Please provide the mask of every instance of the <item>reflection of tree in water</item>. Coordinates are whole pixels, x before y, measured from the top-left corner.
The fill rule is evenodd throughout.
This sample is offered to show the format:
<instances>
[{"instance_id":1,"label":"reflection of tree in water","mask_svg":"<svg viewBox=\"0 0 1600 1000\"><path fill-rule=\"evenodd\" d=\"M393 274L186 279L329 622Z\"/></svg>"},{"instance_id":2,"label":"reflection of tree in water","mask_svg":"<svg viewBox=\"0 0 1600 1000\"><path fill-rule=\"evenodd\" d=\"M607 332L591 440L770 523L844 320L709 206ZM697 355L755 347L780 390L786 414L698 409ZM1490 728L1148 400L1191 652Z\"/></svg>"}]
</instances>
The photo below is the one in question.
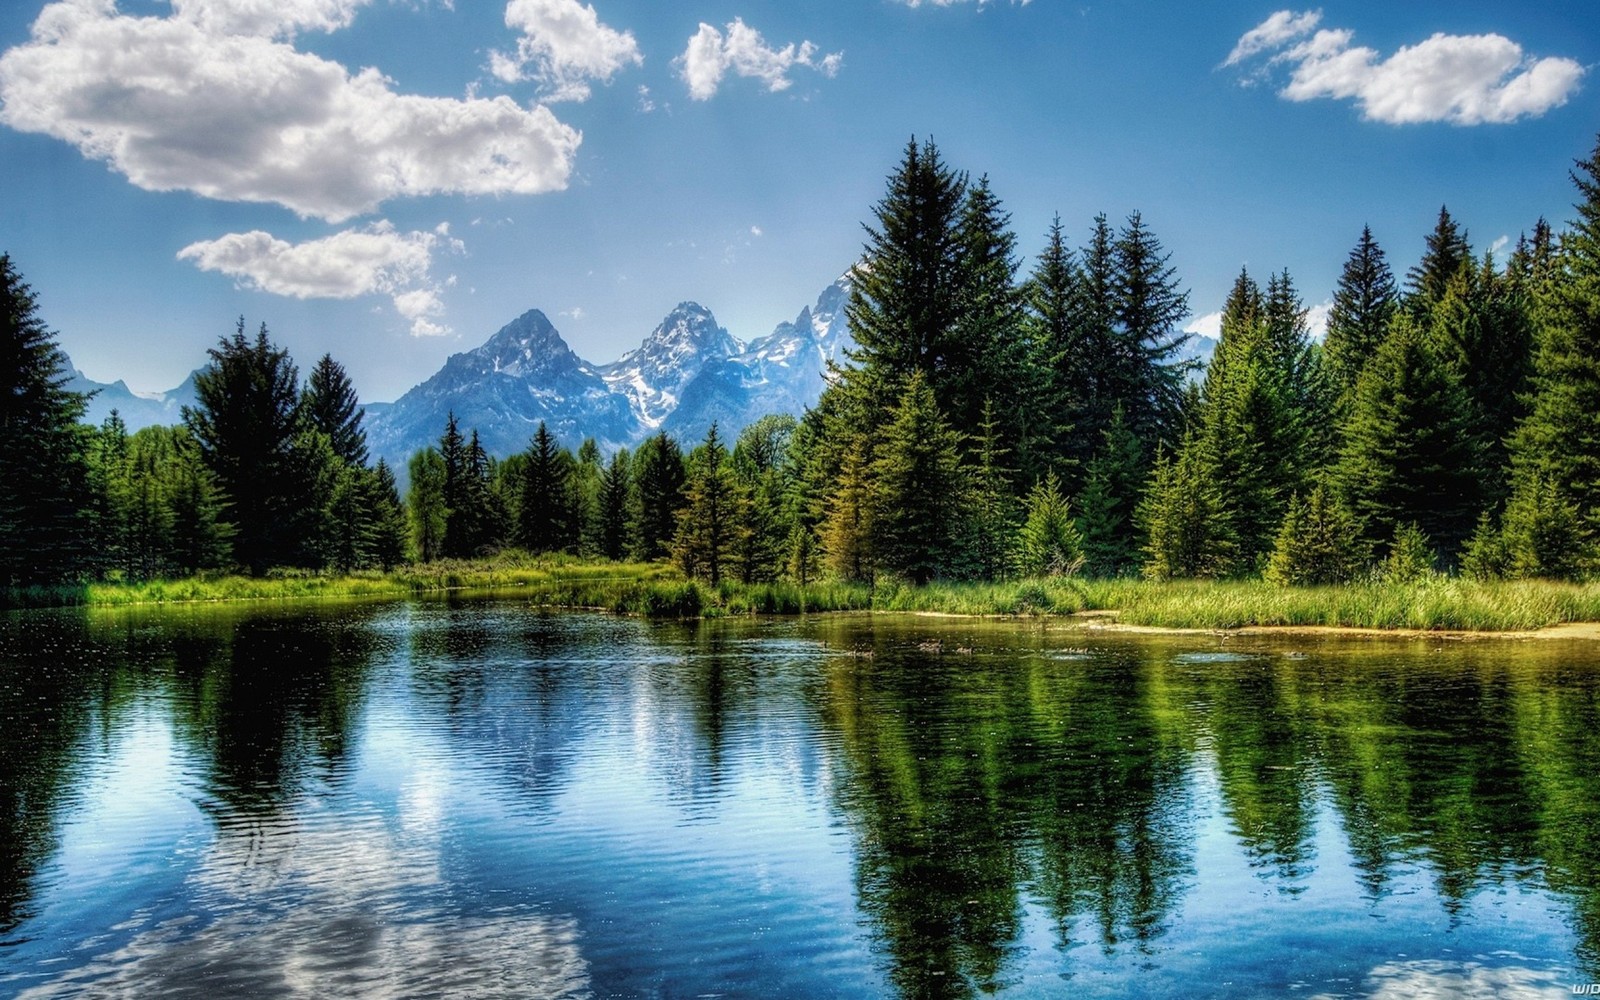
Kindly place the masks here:
<instances>
[{"instance_id":1,"label":"reflection of tree in water","mask_svg":"<svg viewBox=\"0 0 1600 1000\"><path fill-rule=\"evenodd\" d=\"M875 643L873 658L837 662L831 675L826 720L841 736L852 772L840 795L858 833L857 892L891 958L890 977L904 996L968 996L1003 986L1007 959L1018 946L1024 887L1036 892L1057 922L1064 948L1078 919L1091 920L1103 946L1113 951L1127 941L1145 949L1162 931L1189 872L1181 749L1161 734L1141 702L1144 691L1127 688L1127 664L1094 665L1084 671L1017 657L939 657L886 637Z\"/></svg>"},{"instance_id":2,"label":"reflection of tree in water","mask_svg":"<svg viewBox=\"0 0 1600 1000\"><path fill-rule=\"evenodd\" d=\"M1314 859L1313 844L1317 790L1315 731L1306 714L1306 693L1302 691L1293 661L1263 657L1234 661L1210 662L1185 670L1179 682L1194 688L1194 705L1209 734L1226 813L1252 864L1284 891L1295 895L1303 890Z\"/></svg>"},{"instance_id":3,"label":"reflection of tree in water","mask_svg":"<svg viewBox=\"0 0 1600 1000\"><path fill-rule=\"evenodd\" d=\"M19 614L0 617L0 935L10 932L28 915L38 869L56 849L61 815L69 807L104 685L98 682L97 651L86 637L82 614Z\"/></svg>"},{"instance_id":4,"label":"reflection of tree in water","mask_svg":"<svg viewBox=\"0 0 1600 1000\"><path fill-rule=\"evenodd\" d=\"M220 800L223 811L244 816L270 817L309 780L337 781L348 770L370 666L377 644L368 615L231 615L170 630L169 651L173 680L181 695L174 700L175 722L184 742L204 756L210 793Z\"/></svg>"}]
</instances>

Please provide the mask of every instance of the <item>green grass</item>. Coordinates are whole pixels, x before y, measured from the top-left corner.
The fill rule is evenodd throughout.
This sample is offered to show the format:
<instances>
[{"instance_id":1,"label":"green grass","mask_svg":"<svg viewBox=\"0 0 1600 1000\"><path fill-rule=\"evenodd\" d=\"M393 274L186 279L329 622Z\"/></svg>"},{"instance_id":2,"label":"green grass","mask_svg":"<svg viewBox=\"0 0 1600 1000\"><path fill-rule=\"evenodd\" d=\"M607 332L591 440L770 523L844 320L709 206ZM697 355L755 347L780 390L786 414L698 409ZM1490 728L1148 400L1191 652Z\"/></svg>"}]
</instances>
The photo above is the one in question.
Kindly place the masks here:
<instances>
[{"instance_id":1,"label":"green grass","mask_svg":"<svg viewBox=\"0 0 1600 1000\"><path fill-rule=\"evenodd\" d=\"M909 612L975 616L1041 616L1093 611L1113 612L1119 623L1155 627L1221 629L1248 626L1314 626L1415 630L1524 631L1567 622L1600 622L1600 583L1572 584L1546 581L1482 582L1439 576L1408 584L1365 583L1331 587L1285 588L1261 581L1178 581L1043 579L982 583L938 583L920 588L892 581L874 587L830 581L802 586L790 582L710 585L688 580L666 564L612 563L508 553L490 559L407 566L388 574L375 572L335 575L284 571L261 578L225 576L38 589L7 594L0 607L88 604L93 606L420 595L456 591L505 592L536 606L599 609L650 617L683 618L852 611Z\"/></svg>"}]
</instances>

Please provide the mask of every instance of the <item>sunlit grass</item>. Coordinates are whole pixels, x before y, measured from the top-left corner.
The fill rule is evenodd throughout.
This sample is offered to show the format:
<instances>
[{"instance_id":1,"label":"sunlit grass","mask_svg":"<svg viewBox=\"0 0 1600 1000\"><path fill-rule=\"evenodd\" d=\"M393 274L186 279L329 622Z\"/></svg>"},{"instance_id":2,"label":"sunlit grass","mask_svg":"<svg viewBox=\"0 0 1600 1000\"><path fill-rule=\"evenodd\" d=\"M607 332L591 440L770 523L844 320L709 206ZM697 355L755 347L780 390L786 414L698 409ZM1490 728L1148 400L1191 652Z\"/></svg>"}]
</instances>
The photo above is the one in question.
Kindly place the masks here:
<instances>
[{"instance_id":1,"label":"sunlit grass","mask_svg":"<svg viewBox=\"0 0 1600 1000\"><path fill-rule=\"evenodd\" d=\"M228 601L410 596L459 591L504 592L536 606L597 609L651 617L682 618L862 611L988 616L1044 616L1100 611L1127 625L1176 628L1223 629L1249 626L1334 627L1414 630L1525 631L1568 622L1600 622L1600 583L1576 584L1547 581L1481 582L1437 575L1413 583L1366 583L1321 587L1282 587L1259 580L1158 582L1135 579L1042 578L994 582L940 582L920 587L890 580L872 586L830 580L801 586L791 582L707 584L688 580L667 563L619 563L509 552L484 560L448 561L342 575L280 570L265 577L205 576L175 580L100 583L11 593L4 603L14 607L77 604L104 606Z\"/></svg>"}]
</instances>

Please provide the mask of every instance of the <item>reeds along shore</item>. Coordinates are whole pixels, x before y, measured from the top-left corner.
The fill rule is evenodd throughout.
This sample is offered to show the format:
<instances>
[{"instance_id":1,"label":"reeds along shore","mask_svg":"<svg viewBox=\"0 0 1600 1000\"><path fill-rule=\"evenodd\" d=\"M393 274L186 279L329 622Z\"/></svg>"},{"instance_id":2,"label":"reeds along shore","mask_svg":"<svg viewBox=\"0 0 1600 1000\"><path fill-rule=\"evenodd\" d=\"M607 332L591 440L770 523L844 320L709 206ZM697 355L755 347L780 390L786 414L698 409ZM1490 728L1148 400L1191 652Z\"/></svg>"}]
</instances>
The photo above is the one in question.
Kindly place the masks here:
<instances>
[{"instance_id":1,"label":"reeds along shore","mask_svg":"<svg viewBox=\"0 0 1600 1000\"><path fill-rule=\"evenodd\" d=\"M883 580L873 586L827 581L802 585L790 582L710 584L688 580L669 564L612 563L506 553L493 559L412 565L386 574L374 571L347 575L287 573L258 578L223 576L10 591L0 602L9 607L112 606L198 602L416 596L452 592L505 592L533 606L597 610L654 617L679 618L873 611L985 616L1040 616L1109 611L1119 624L1156 627L1219 629L1271 626L1506 632L1528 631L1563 623L1600 622L1600 583L1579 584L1539 580L1483 582L1437 575L1412 582L1376 582L1317 587L1284 587L1261 581L1160 581L1058 577L989 582L937 582L923 586Z\"/></svg>"}]
</instances>

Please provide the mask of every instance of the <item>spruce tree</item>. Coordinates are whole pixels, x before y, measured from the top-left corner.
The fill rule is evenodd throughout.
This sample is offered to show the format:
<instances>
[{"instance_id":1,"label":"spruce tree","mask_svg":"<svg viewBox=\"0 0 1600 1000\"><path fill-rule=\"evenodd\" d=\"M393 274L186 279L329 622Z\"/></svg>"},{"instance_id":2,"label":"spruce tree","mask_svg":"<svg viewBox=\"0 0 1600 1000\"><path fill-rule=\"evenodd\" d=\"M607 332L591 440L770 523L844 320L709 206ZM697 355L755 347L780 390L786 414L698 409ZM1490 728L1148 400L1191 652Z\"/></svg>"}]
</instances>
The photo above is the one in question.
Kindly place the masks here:
<instances>
[{"instance_id":1,"label":"spruce tree","mask_svg":"<svg viewBox=\"0 0 1600 1000\"><path fill-rule=\"evenodd\" d=\"M1443 296L1450 280L1464 267L1472 265L1472 251L1466 234L1450 215L1446 207L1441 206L1435 228L1426 239L1424 255L1417 265L1408 270L1405 303L1413 318L1425 324L1428 313Z\"/></svg>"},{"instance_id":2,"label":"spruce tree","mask_svg":"<svg viewBox=\"0 0 1600 1000\"><path fill-rule=\"evenodd\" d=\"M1317 586L1352 582L1364 574L1369 558L1369 549L1361 540L1360 524L1332 491L1319 482L1307 496L1296 495L1289 505L1265 572L1267 580L1282 585Z\"/></svg>"},{"instance_id":3,"label":"spruce tree","mask_svg":"<svg viewBox=\"0 0 1600 1000\"><path fill-rule=\"evenodd\" d=\"M635 509L633 520L635 528L634 550L636 558L642 561L654 561L668 556L677 530L677 514L684 504L685 469L681 451L677 443L663 432L645 440L634 457Z\"/></svg>"},{"instance_id":4,"label":"spruce tree","mask_svg":"<svg viewBox=\"0 0 1600 1000\"><path fill-rule=\"evenodd\" d=\"M1034 373L1021 289L1017 285L1016 237L1010 230L1010 218L984 176L968 187L957 230L960 253L960 308L945 351L944 368L937 381L930 383L937 404L955 426L974 428L986 419L994 422L1018 462L1031 466L1033 451L1042 445L1031 405L1037 393L1031 382ZM1012 404L994 411L991 402L1002 397Z\"/></svg>"},{"instance_id":5,"label":"spruce tree","mask_svg":"<svg viewBox=\"0 0 1600 1000\"><path fill-rule=\"evenodd\" d=\"M1160 452L1137 513L1146 538L1143 573L1148 579L1211 578L1226 575L1238 564L1228 519L1224 516L1222 499L1206 469L1204 453L1192 428L1181 440L1174 458Z\"/></svg>"},{"instance_id":6,"label":"spruce tree","mask_svg":"<svg viewBox=\"0 0 1600 1000\"><path fill-rule=\"evenodd\" d=\"M534 554L558 551L566 547L569 517L568 509L569 467L561 461L561 450L542 420L526 453L515 537L518 545Z\"/></svg>"},{"instance_id":7,"label":"spruce tree","mask_svg":"<svg viewBox=\"0 0 1600 1000\"><path fill-rule=\"evenodd\" d=\"M1178 326L1189 313L1187 293L1182 291L1162 245L1144 223L1140 213L1134 212L1118 234L1114 253L1116 276L1114 352L1105 360L1116 367L1116 399L1123 404L1128 424L1147 446L1174 436L1179 430L1183 389L1189 368L1178 356L1188 337Z\"/></svg>"},{"instance_id":8,"label":"spruce tree","mask_svg":"<svg viewBox=\"0 0 1600 1000\"><path fill-rule=\"evenodd\" d=\"M1364 226L1360 239L1347 258L1333 296L1324 343L1324 355L1333 397L1334 420L1339 421L1344 418L1362 368L1384 339L1398 302L1396 283L1383 251L1373 237L1369 226Z\"/></svg>"},{"instance_id":9,"label":"spruce tree","mask_svg":"<svg viewBox=\"0 0 1600 1000\"><path fill-rule=\"evenodd\" d=\"M1344 444L1334 472L1341 497L1364 523L1367 540L1386 550L1399 524L1413 522L1442 549L1448 564L1471 532L1482 503L1476 443L1471 434L1469 401L1455 370L1446 363L1408 316L1397 317L1387 338L1362 373L1343 435Z\"/></svg>"},{"instance_id":10,"label":"spruce tree","mask_svg":"<svg viewBox=\"0 0 1600 1000\"><path fill-rule=\"evenodd\" d=\"M426 564L445 557L445 541L449 518L449 510L446 499L447 464L440 450L430 447L414 453L408 463L409 487L407 497L407 509L412 543L419 559Z\"/></svg>"},{"instance_id":11,"label":"spruce tree","mask_svg":"<svg viewBox=\"0 0 1600 1000\"><path fill-rule=\"evenodd\" d=\"M361 427L364 415L352 384L343 367L325 353L312 370L302 396L301 407L307 419L328 437L335 454L346 463L357 466L365 466L368 456L365 431Z\"/></svg>"},{"instance_id":12,"label":"spruce tree","mask_svg":"<svg viewBox=\"0 0 1600 1000\"><path fill-rule=\"evenodd\" d=\"M1534 471L1520 481L1508 504L1504 515L1502 540L1505 563L1505 575L1514 578L1579 579L1594 569L1597 561L1594 524L1583 517L1579 506L1552 480Z\"/></svg>"},{"instance_id":13,"label":"spruce tree","mask_svg":"<svg viewBox=\"0 0 1600 1000\"><path fill-rule=\"evenodd\" d=\"M212 472L203 461L197 443L187 429L181 426L175 429L176 451L169 502L172 509L171 561L178 572L188 575L225 566L231 557L234 528L227 515L224 498Z\"/></svg>"},{"instance_id":14,"label":"spruce tree","mask_svg":"<svg viewBox=\"0 0 1600 1000\"><path fill-rule=\"evenodd\" d=\"M680 519L673 554L686 575L705 579L713 586L719 585L731 560L734 537L738 488L731 469L728 452L718 433L717 425L713 422L702 445L691 455L685 495L686 506Z\"/></svg>"},{"instance_id":15,"label":"spruce tree","mask_svg":"<svg viewBox=\"0 0 1600 1000\"><path fill-rule=\"evenodd\" d=\"M620 560L627 554L629 541L628 524L628 502L631 485L629 454L621 448L612 458L602 475L599 494L599 520L600 524L599 553L609 560Z\"/></svg>"},{"instance_id":16,"label":"spruce tree","mask_svg":"<svg viewBox=\"0 0 1600 1000\"><path fill-rule=\"evenodd\" d=\"M407 544L408 528L405 511L393 472L384 459L379 458L370 476L368 498L372 527L372 557L386 573L407 560Z\"/></svg>"},{"instance_id":17,"label":"spruce tree","mask_svg":"<svg viewBox=\"0 0 1600 1000\"><path fill-rule=\"evenodd\" d=\"M1083 540L1086 574L1101 578L1123 576L1140 566L1142 546L1136 515L1140 498L1144 488L1147 463L1139 440L1127 427L1119 406L1113 411L1111 423L1103 432L1100 449L1088 466L1086 484L1078 499L1079 527Z\"/></svg>"},{"instance_id":18,"label":"spruce tree","mask_svg":"<svg viewBox=\"0 0 1600 1000\"><path fill-rule=\"evenodd\" d=\"M76 577L88 567L91 540L85 514L89 501L86 439L76 424L84 412L87 397L64 388L70 375L66 358L37 312L37 298L5 254L0 254L0 587L61 582Z\"/></svg>"},{"instance_id":19,"label":"spruce tree","mask_svg":"<svg viewBox=\"0 0 1600 1000\"><path fill-rule=\"evenodd\" d=\"M1600 139L1594 151L1571 176L1583 199L1576 205L1578 215L1562 238L1535 308L1536 340L1530 409L1510 440L1514 495L1522 491L1524 505L1536 505L1535 494L1550 490L1565 504L1572 504L1589 535L1600 529L1600 368L1595 364L1600 355Z\"/></svg>"},{"instance_id":20,"label":"spruce tree","mask_svg":"<svg viewBox=\"0 0 1600 1000\"><path fill-rule=\"evenodd\" d=\"M973 441L973 459L969 466L969 488L964 543L961 548L972 572L981 579L1000 579L1011 574L1019 514L1012 484L1013 475L1009 467L1010 450L1004 446L993 406L986 403L978 432Z\"/></svg>"},{"instance_id":21,"label":"spruce tree","mask_svg":"<svg viewBox=\"0 0 1600 1000\"><path fill-rule=\"evenodd\" d=\"M253 340L247 339L242 316L234 333L208 352L210 363L195 376L196 406L183 408L184 420L223 493L234 528L232 553L252 575L261 575L273 564L296 562L301 553L301 513L296 505L305 483L294 457L295 438L301 427L297 370L286 352L271 343L264 323Z\"/></svg>"},{"instance_id":22,"label":"spruce tree","mask_svg":"<svg viewBox=\"0 0 1600 1000\"><path fill-rule=\"evenodd\" d=\"M868 437L860 436L845 457L838 476L827 496L821 526L821 544L829 571L846 581L875 584L878 568L876 544L878 532L877 519L881 506L879 484L873 472L875 464Z\"/></svg>"},{"instance_id":23,"label":"spruce tree","mask_svg":"<svg viewBox=\"0 0 1600 1000\"><path fill-rule=\"evenodd\" d=\"M911 376L889 423L872 469L881 493L876 520L875 552L881 566L919 586L958 569L958 542L965 501L961 461L961 436L944 421L926 379L919 371Z\"/></svg>"},{"instance_id":24,"label":"spruce tree","mask_svg":"<svg viewBox=\"0 0 1600 1000\"><path fill-rule=\"evenodd\" d=\"M1059 214L1053 218L1045 245L1023 290L1026 303L1031 377L1026 386L1030 396L1018 402L1032 411L1028 432L1035 440L1027 465L1020 470L1022 477L1036 480L1048 471L1056 471L1069 492L1080 488L1099 439L1081 428L1092 394L1093 359L1086 345L1081 313L1082 279L1073 253L1067 246Z\"/></svg>"},{"instance_id":25,"label":"spruce tree","mask_svg":"<svg viewBox=\"0 0 1600 1000\"><path fill-rule=\"evenodd\" d=\"M1025 518L1019 530L1017 540L1017 560L1019 572L1026 577L1072 575L1084 562L1082 539L1056 476L1049 472L1044 479L1036 483L1025 502Z\"/></svg>"}]
</instances>

